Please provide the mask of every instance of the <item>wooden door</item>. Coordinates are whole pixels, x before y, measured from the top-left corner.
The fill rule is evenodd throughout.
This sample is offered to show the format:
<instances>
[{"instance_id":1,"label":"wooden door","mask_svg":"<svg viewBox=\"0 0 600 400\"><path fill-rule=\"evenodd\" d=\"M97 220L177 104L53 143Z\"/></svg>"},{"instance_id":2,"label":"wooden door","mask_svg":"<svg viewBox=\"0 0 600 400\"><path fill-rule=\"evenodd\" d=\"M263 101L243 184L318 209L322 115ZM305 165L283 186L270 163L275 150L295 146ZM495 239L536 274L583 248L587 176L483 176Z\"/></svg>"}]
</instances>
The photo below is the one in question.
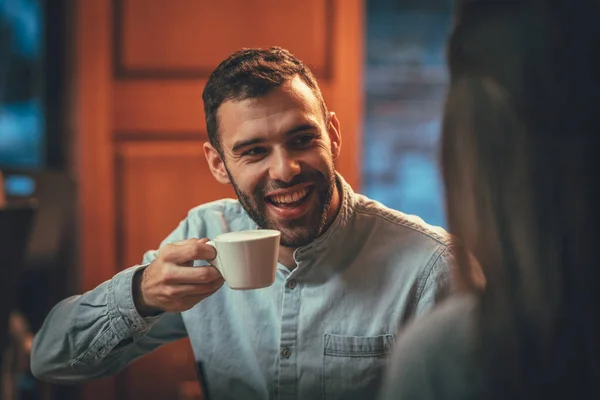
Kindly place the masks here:
<instances>
[{"instance_id":1,"label":"wooden door","mask_svg":"<svg viewBox=\"0 0 600 400\"><path fill-rule=\"evenodd\" d=\"M278 45L289 49L309 65L316 75L329 108L337 113L342 125L343 145L337 168L356 189L360 185L360 127L362 122L363 0L81 0L74 0L76 7L76 57L74 61L75 94L73 121L76 134L76 154L80 193L82 290L90 289L126 267L139 263L144 252L157 246L194 205L235 195L230 187L217 184L211 176L202 153L202 144L206 139L201 93L208 76L217 63L241 47ZM181 382L195 380L193 358L188 341L184 340L165 347L133 363L118 376L86 384L85 399L175 399Z\"/></svg>"}]
</instances>

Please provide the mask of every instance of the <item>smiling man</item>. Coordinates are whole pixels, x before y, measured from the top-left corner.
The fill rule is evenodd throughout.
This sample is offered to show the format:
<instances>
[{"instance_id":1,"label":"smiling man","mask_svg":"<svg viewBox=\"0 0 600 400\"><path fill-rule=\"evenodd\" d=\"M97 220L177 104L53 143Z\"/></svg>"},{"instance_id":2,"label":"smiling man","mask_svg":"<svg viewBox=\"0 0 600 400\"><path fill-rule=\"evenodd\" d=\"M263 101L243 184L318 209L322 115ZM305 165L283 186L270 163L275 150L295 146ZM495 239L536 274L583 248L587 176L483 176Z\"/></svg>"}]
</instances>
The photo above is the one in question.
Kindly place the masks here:
<instances>
[{"instance_id":1,"label":"smiling man","mask_svg":"<svg viewBox=\"0 0 600 400\"><path fill-rule=\"evenodd\" d=\"M285 49L275 48L237 51L217 67L208 80L203 96L209 142L203 148L213 176L220 182L234 187L238 200L225 199L195 207L157 250L146 252L142 264L124 270L88 293L64 300L53 309L35 339L32 354L32 371L40 378L57 382L72 382L114 374L135 359L170 341L189 336L197 362L202 366L211 399L360 399L376 397L386 357L395 341L395 331L430 308L447 293L447 284L452 257L446 232L415 217L396 212L354 192L333 167L341 148L341 126L335 114L327 109L315 79L309 69ZM214 260L215 250L205 242L220 233L263 228L281 231L280 257L275 284L267 288L239 292L229 288L215 267L189 268L198 260Z\"/></svg>"}]
</instances>

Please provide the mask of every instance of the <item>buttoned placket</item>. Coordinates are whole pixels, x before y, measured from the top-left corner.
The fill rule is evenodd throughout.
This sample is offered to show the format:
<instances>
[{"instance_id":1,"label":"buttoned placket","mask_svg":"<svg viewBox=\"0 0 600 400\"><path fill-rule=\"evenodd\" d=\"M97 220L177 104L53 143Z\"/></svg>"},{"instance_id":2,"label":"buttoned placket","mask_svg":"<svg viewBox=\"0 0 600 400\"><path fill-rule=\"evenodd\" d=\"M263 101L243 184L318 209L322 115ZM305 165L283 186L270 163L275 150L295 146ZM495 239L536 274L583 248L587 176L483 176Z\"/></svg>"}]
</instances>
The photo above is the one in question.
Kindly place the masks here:
<instances>
[{"instance_id":1,"label":"buttoned placket","mask_svg":"<svg viewBox=\"0 0 600 400\"><path fill-rule=\"evenodd\" d=\"M334 223L329 229L327 233L305 247L299 248L294 251L293 257L297 267L290 272L288 268L284 268L286 276L285 283L283 287L280 340L279 346L279 367L277 371L276 386L277 400L284 400L297 399L298 392L297 369L297 336L300 315L302 280L306 274L306 268L310 267L311 261L319 250L319 243L323 244L328 236L330 241L332 236L349 217L348 202L349 193L353 193L349 186L345 186L342 196L342 207ZM298 278L300 272L302 278Z\"/></svg>"},{"instance_id":2,"label":"buttoned placket","mask_svg":"<svg viewBox=\"0 0 600 400\"><path fill-rule=\"evenodd\" d=\"M300 301L300 284L295 277L300 264L296 261L296 268L290 272L283 287L279 357L279 365L277 387L278 399L282 400L295 399L297 394L297 335L299 319Z\"/></svg>"}]
</instances>

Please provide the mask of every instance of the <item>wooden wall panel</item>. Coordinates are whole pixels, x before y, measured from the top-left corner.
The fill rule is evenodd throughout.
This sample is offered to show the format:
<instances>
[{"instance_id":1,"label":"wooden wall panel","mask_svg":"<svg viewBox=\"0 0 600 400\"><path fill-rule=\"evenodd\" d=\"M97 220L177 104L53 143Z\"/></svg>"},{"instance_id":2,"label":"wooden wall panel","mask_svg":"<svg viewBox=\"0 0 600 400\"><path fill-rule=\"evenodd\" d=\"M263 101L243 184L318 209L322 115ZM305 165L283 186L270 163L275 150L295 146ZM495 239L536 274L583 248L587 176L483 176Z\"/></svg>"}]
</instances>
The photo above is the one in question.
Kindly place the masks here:
<instances>
[{"instance_id":1,"label":"wooden wall panel","mask_svg":"<svg viewBox=\"0 0 600 400\"><path fill-rule=\"evenodd\" d=\"M118 70L127 75L173 76L183 75L207 78L214 67L232 52L243 47L262 47L276 45L288 48L307 63L319 77L329 76L331 26L328 20L331 16L331 0L305 0L301 1L261 0L120 0L116 2L117 46L116 58Z\"/></svg>"}]
</instances>

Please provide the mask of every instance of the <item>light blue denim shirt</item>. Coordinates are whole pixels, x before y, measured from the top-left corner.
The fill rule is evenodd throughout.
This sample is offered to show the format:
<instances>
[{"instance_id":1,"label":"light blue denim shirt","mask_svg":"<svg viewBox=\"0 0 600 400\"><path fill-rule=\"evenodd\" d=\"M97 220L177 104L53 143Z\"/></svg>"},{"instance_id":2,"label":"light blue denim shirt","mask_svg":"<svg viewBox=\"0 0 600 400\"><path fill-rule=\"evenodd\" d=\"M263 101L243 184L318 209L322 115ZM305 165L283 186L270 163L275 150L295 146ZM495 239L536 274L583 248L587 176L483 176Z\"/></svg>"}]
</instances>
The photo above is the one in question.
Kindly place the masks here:
<instances>
[{"instance_id":1,"label":"light blue denim shirt","mask_svg":"<svg viewBox=\"0 0 600 400\"><path fill-rule=\"evenodd\" d=\"M364 399L377 397L386 360L394 343L396 332L410 320L426 311L448 294L448 278L452 258L448 235L442 229L430 226L418 218L395 211L352 191L342 178L338 177L343 189L342 204L335 221L323 235L308 245L297 249L293 255L297 266L293 271L279 264L275 282L271 287L248 291L231 290L226 284L215 294L183 313L168 313L158 317L142 318L135 310L131 292L133 274L141 266L134 266L119 273L93 290L64 300L52 310L34 341L31 362L34 375L45 380L67 383L117 373L133 360L166 343L189 336L196 360L202 363L211 399ZM213 237L223 232L258 228L237 200L226 199L195 207L162 244L191 238ZM156 250L144 254L143 264L149 263L156 257Z\"/></svg>"}]
</instances>

